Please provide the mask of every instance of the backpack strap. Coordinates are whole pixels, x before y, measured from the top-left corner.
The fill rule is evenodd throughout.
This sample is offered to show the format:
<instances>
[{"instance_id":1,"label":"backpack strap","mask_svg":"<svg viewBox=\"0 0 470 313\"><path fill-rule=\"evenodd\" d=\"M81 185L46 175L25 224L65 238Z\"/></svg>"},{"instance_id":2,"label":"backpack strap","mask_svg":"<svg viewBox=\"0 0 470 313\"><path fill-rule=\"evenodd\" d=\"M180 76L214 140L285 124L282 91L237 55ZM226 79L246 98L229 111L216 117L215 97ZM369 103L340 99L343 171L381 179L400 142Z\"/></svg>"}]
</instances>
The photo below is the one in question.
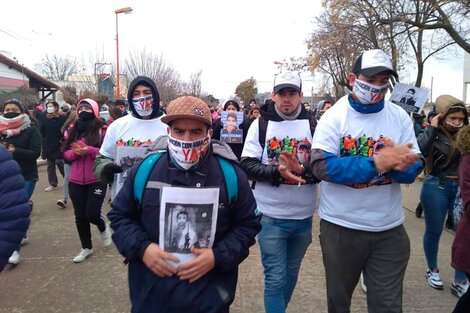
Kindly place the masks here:
<instances>
[{"instance_id":1,"label":"backpack strap","mask_svg":"<svg viewBox=\"0 0 470 313\"><path fill-rule=\"evenodd\" d=\"M160 152L158 153L152 154L144 159L140 164L137 170L137 172L134 178L134 197L137 202L141 205L144 192L150 175L154 167L157 162L165 152ZM234 205L236 203L238 196L238 180L235 169L232 163L224 158L216 155L216 158L222 170L224 177L227 192L230 205Z\"/></svg>"},{"instance_id":2,"label":"backpack strap","mask_svg":"<svg viewBox=\"0 0 470 313\"><path fill-rule=\"evenodd\" d=\"M223 173L225 181L226 189L228 196L230 205L232 206L236 203L238 196L238 180L235 169L232 163L228 160L220 156L215 155L218 161Z\"/></svg>"},{"instance_id":3,"label":"backpack strap","mask_svg":"<svg viewBox=\"0 0 470 313\"><path fill-rule=\"evenodd\" d=\"M160 153L155 153L148 156L141 162L137 170L136 174L134 178L134 196L135 200L139 203L139 207L142 203L143 196L148 180L153 168L157 162L160 158L165 152L158 152Z\"/></svg>"},{"instance_id":4,"label":"backpack strap","mask_svg":"<svg viewBox=\"0 0 470 313\"><path fill-rule=\"evenodd\" d=\"M266 143L266 139L267 127L268 121L261 116L258 118L259 128L259 132L258 136L259 142L262 148L263 154Z\"/></svg>"}]
</instances>

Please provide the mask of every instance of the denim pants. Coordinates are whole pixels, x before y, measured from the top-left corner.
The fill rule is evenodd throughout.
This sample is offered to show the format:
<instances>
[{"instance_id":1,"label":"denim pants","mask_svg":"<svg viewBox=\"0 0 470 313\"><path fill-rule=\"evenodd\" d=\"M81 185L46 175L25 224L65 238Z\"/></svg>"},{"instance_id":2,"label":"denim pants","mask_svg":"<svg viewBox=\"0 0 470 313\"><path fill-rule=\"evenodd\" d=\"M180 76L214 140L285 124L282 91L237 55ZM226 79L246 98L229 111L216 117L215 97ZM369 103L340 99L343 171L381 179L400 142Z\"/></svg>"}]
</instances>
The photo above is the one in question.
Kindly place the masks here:
<instances>
[{"instance_id":1,"label":"denim pants","mask_svg":"<svg viewBox=\"0 0 470 313\"><path fill-rule=\"evenodd\" d=\"M25 190L27 194L28 199L31 199L33 193L37 182L36 180L28 180L30 181L25 181Z\"/></svg>"},{"instance_id":2,"label":"denim pants","mask_svg":"<svg viewBox=\"0 0 470 313\"><path fill-rule=\"evenodd\" d=\"M265 280L264 297L265 309L266 313L270 313L285 312L287 306L290 300L297 281L301 263L306 251L312 240L312 217L301 220L276 219L264 215L261 220L262 229L258 235Z\"/></svg>"},{"instance_id":3,"label":"denim pants","mask_svg":"<svg viewBox=\"0 0 470 313\"><path fill-rule=\"evenodd\" d=\"M427 174L424 180L420 198L423 208L425 220L425 232L423 238L423 244L428 268L433 269L438 268L437 258L440 238L443 230L443 227L448 210L453 208L458 187L458 182L438 177L433 175ZM466 281L466 277L465 273L459 271L455 271L454 281ZM448 247L449 251L452 247Z\"/></svg>"},{"instance_id":4,"label":"denim pants","mask_svg":"<svg viewBox=\"0 0 470 313\"><path fill-rule=\"evenodd\" d=\"M63 196L65 200L67 200L69 196L69 184L70 168L70 164L64 163L64 179L63 192Z\"/></svg>"},{"instance_id":5,"label":"denim pants","mask_svg":"<svg viewBox=\"0 0 470 313\"><path fill-rule=\"evenodd\" d=\"M35 186L37 182L36 180L28 180L30 181L25 181L25 190L27 194L28 199L31 199L33 193L35 188ZM21 248L21 244L17 247L16 251L18 251L19 252Z\"/></svg>"}]
</instances>

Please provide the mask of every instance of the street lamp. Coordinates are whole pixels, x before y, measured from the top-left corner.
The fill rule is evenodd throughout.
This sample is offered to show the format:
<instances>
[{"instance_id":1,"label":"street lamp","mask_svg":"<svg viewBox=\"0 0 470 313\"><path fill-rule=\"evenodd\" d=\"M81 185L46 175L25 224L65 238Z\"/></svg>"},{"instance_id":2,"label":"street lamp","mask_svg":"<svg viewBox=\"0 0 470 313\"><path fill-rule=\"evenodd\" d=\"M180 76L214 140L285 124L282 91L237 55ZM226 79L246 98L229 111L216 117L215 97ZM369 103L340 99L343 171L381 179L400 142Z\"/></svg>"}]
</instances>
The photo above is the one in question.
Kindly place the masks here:
<instances>
[{"instance_id":1,"label":"street lamp","mask_svg":"<svg viewBox=\"0 0 470 313\"><path fill-rule=\"evenodd\" d=\"M279 61L275 60L273 63L276 65L278 65L279 71L280 69L279 73L282 73L282 69L283 67L286 63L285 61Z\"/></svg>"},{"instance_id":2,"label":"street lamp","mask_svg":"<svg viewBox=\"0 0 470 313\"><path fill-rule=\"evenodd\" d=\"M117 99L121 98L120 97L120 80L119 61L119 50L118 31L118 15L121 13L129 14L134 10L130 7L126 7L116 10L115 9L116 19L116 45L117 65L117 85L115 97Z\"/></svg>"}]
</instances>

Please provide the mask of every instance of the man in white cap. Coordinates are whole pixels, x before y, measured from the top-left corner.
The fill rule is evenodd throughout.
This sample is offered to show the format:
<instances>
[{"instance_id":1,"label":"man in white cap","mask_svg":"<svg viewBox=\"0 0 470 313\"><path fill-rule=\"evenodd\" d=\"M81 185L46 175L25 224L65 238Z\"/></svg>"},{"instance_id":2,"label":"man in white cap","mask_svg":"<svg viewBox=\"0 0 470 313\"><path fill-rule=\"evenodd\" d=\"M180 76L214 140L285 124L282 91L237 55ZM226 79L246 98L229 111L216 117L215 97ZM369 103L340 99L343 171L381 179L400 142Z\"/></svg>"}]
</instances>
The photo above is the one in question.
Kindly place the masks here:
<instances>
[{"instance_id":1,"label":"man in white cap","mask_svg":"<svg viewBox=\"0 0 470 313\"><path fill-rule=\"evenodd\" d=\"M379 49L362 52L348 77L353 93L343 97L322 116L315 131L311 155L311 164L314 175L321 180L319 213L321 218L320 227L320 238L326 275L328 312L349 312L352 294L362 271L367 287L368 311L376 313L385 312L402 312L402 302L403 280L410 252L409 238L403 226L404 216L400 184L411 184L421 170L423 164L414 133L411 119L402 108L384 99L391 75L397 77L388 55Z\"/></svg>"},{"instance_id":2,"label":"man in white cap","mask_svg":"<svg viewBox=\"0 0 470 313\"><path fill-rule=\"evenodd\" d=\"M302 260L311 241L312 223L312 215L317 206L317 181L303 169L297 169L296 174L302 177L298 181L286 174L285 153L297 156L291 162L303 162L304 169L308 168L308 160L312 139L312 133L309 120L309 113L302 104L301 78L297 72L285 71L275 77L272 95L272 102L261 107L260 112L261 116L252 123L248 132L242 154L241 164L247 174L254 182L254 193L259 210L263 213L261 221L262 229L258 237L265 277L264 300L266 312L285 312L295 287Z\"/></svg>"}]
</instances>

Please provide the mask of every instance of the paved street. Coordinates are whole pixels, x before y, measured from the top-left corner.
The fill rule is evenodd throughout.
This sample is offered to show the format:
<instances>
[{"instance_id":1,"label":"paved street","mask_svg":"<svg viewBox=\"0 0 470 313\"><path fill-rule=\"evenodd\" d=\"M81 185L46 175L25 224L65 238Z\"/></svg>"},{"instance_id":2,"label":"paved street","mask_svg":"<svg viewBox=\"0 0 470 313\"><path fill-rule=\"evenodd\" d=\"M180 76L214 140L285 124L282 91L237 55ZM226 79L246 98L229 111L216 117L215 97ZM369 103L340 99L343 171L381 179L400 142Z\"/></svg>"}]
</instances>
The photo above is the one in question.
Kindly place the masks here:
<instances>
[{"instance_id":1,"label":"paved street","mask_svg":"<svg viewBox=\"0 0 470 313\"><path fill-rule=\"evenodd\" d=\"M77 312L89 313L94 312L130 312L127 287L127 272L120 256L114 246L104 248L100 246L97 229L93 229L95 241L94 255L81 264L73 264L72 259L81 248L75 226L71 203L67 209L59 209L55 202L61 197L62 189L48 193L43 191L47 184L44 165L40 169L40 179L33 198L35 204L29 233L30 243L22 248L21 254L23 258L21 263L15 267L9 266L0 274L0 312L16 313ZM439 291L429 288L425 280L425 264L422 246L422 237L424 226L424 220L415 218L413 211L417 204L421 185L419 182L409 186L403 186L405 207L412 210L406 210L406 220L405 225L411 240L411 257L406 276L404 296L404 312L451 312L458 300L448 292L454 274L450 266L450 249L454 235L444 231L441 241L439 260L445 290ZM326 312L326 298L324 272L318 238L318 217L314 224L314 240L308 251L302 266L299 282L287 312ZM254 246L249 257L241 266L237 296L231 312L242 313L263 312L263 278L258 246ZM366 312L366 298L361 289L357 287L353 299L352 312Z\"/></svg>"}]
</instances>

